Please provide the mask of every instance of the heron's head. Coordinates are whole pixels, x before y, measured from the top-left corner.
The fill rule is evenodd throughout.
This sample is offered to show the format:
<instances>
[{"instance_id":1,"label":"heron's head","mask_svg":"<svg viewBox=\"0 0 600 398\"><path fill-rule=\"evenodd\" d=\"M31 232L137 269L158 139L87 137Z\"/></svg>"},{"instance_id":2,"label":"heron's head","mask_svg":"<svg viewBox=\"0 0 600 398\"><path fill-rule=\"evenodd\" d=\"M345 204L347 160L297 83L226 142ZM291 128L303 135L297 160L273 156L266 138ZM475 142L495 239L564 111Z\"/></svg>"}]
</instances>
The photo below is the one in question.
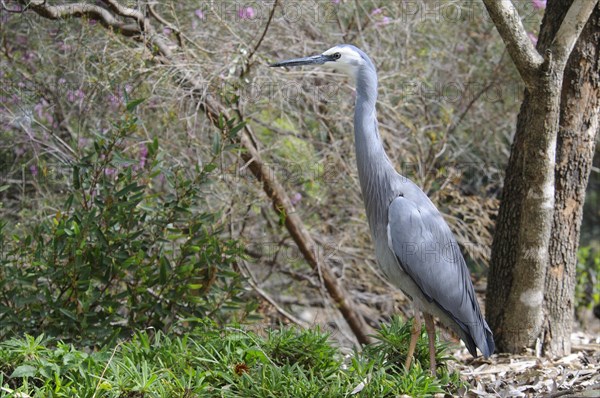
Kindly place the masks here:
<instances>
[{"instance_id":1,"label":"heron's head","mask_svg":"<svg viewBox=\"0 0 600 398\"><path fill-rule=\"evenodd\" d=\"M366 54L355 46L346 44L342 44L333 47L320 54L308 57L292 59L271 64L270 67L283 67L307 65L322 65L344 73L356 80L358 72L361 68L371 68L375 70L372 62Z\"/></svg>"}]
</instances>

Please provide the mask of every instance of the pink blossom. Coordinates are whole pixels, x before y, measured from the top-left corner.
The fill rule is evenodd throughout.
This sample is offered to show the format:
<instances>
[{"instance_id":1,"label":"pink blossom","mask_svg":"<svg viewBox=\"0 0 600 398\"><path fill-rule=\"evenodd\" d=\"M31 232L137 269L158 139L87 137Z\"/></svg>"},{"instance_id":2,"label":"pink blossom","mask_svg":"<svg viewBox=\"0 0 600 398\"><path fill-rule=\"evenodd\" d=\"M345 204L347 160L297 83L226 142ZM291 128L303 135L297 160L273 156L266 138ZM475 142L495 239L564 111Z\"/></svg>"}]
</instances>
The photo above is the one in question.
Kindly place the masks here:
<instances>
[{"instance_id":1,"label":"pink blossom","mask_svg":"<svg viewBox=\"0 0 600 398\"><path fill-rule=\"evenodd\" d=\"M123 97L120 95L114 94L110 94L108 99L110 108L114 111L118 110L120 106L123 102Z\"/></svg>"},{"instance_id":2,"label":"pink blossom","mask_svg":"<svg viewBox=\"0 0 600 398\"><path fill-rule=\"evenodd\" d=\"M38 173L38 169L36 165L31 165L29 169L33 177L37 177Z\"/></svg>"},{"instance_id":3,"label":"pink blossom","mask_svg":"<svg viewBox=\"0 0 600 398\"><path fill-rule=\"evenodd\" d=\"M71 48L71 46L67 44L63 41L60 41L58 46L59 50L63 51L64 52L68 52Z\"/></svg>"},{"instance_id":4,"label":"pink blossom","mask_svg":"<svg viewBox=\"0 0 600 398\"><path fill-rule=\"evenodd\" d=\"M254 18L256 14L254 8L250 7L242 7L238 12L238 17L241 19L252 19Z\"/></svg>"},{"instance_id":5,"label":"pink blossom","mask_svg":"<svg viewBox=\"0 0 600 398\"><path fill-rule=\"evenodd\" d=\"M198 19L204 20L205 19L205 15L203 11L199 9L196 9L194 13Z\"/></svg>"},{"instance_id":6,"label":"pink blossom","mask_svg":"<svg viewBox=\"0 0 600 398\"><path fill-rule=\"evenodd\" d=\"M391 18L387 16L384 16L381 21L376 23L377 26L381 26L389 24L391 22Z\"/></svg>"},{"instance_id":7,"label":"pink blossom","mask_svg":"<svg viewBox=\"0 0 600 398\"><path fill-rule=\"evenodd\" d=\"M290 200L292 205L296 205L297 204L302 200L302 196L301 193L297 192L290 198Z\"/></svg>"},{"instance_id":8,"label":"pink blossom","mask_svg":"<svg viewBox=\"0 0 600 398\"><path fill-rule=\"evenodd\" d=\"M44 108L48 106L48 104L46 100L45 99L41 99L41 101L34 106L34 112L38 114L37 115L39 119L43 119L44 117Z\"/></svg>"},{"instance_id":9,"label":"pink blossom","mask_svg":"<svg viewBox=\"0 0 600 398\"><path fill-rule=\"evenodd\" d=\"M48 112L48 102L44 99L41 100L41 101L34 106L33 110L37 115L37 116L40 121L44 120L48 122L49 124L53 124L54 120L50 112Z\"/></svg>"},{"instance_id":10,"label":"pink blossom","mask_svg":"<svg viewBox=\"0 0 600 398\"><path fill-rule=\"evenodd\" d=\"M377 15L382 13L382 9L380 8L376 8L372 10L371 14L372 16Z\"/></svg>"},{"instance_id":11,"label":"pink blossom","mask_svg":"<svg viewBox=\"0 0 600 398\"><path fill-rule=\"evenodd\" d=\"M335 4L339 4L340 2L340 0L331 0L331 3Z\"/></svg>"},{"instance_id":12,"label":"pink blossom","mask_svg":"<svg viewBox=\"0 0 600 398\"><path fill-rule=\"evenodd\" d=\"M172 31L170 28L166 27L164 27L163 30L163 34L165 35L169 35L173 32Z\"/></svg>"},{"instance_id":13,"label":"pink blossom","mask_svg":"<svg viewBox=\"0 0 600 398\"><path fill-rule=\"evenodd\" d=\"M26 62L33 60L35 58L35 54L33 52L25 51L22 55L22 59Z\"/></svg>"},{"instance_id":14,"label":"pink blossom","mask_svg":"<svg viewBox=\"0 0 600 398\"><path fill-rule=\"evenodd\" d=\"M141 144L140 146L139 159L139 166L140 168L144 168L146 164L148 153L148 149L146 145L145 144Z\"/></svg>"},{"instance_id":15,"label":"pink blossom","mask_svg":"<svg viewBox=\"0 0 600 398\"><path fill-rule=\"evenodd\" d=\"M85 97L85 93L80 89L74 91L72 90L67 91L67 100L70 102L75 102L75 101L83 99Z\"/></svg>"},{"instance_id":16,"label":"pink blossom","mask_svg":"<svg viewBox=\"0 0 600 398\"><path fill-rule=\"evenodd\" d=\"M104 173L107 176L111 176L115 175L117 171L113 168L107 168L109 167L105 168Z\"/></svg>"},{"instance_id":17,"label":"pink blossom","mask_svg":"<svg viewBox=\"0 0 600 398\"><path fill-rule=\"evenodd\" d=\"M547 0L532 0L532 4L535 9L545 9L546 7Z\"/></svg>"}]
</instances>

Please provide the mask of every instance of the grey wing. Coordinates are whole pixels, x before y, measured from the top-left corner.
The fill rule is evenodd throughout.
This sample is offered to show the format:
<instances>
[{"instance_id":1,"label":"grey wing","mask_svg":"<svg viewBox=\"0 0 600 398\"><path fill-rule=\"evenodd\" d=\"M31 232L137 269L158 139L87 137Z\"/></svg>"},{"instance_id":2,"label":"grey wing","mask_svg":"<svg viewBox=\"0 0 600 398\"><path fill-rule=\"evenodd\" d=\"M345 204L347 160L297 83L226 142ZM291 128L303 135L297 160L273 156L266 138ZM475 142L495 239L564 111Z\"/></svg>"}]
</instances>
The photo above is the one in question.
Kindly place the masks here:
<instances>
[{"instance_id":1,"label":"grey wing","mask_svg":"<svg viewBox=\"0 0 600 398\"><path fill-rule=\"evenodd\" d=\"M480 311L466 265L457 243L444 219L426 196L422 193L424 202L419 205L410 199L400 196L392 201L388 210L388 243L403 270L411 277L429 302L433 302L447 314L463 332L461 336L472 355L476 355L475 345L487 357L493 353L494 347L492 334Z\"/></svg>"}]
</instances>

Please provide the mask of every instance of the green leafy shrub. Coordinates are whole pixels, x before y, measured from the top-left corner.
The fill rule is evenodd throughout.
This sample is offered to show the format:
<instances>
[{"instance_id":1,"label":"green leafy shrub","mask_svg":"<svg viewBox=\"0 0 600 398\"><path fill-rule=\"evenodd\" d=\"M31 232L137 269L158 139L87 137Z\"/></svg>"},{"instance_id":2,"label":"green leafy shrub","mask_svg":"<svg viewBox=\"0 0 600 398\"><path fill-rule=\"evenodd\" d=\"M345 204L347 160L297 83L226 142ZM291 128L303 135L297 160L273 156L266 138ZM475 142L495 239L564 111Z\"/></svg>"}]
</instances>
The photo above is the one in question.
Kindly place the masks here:
<instances>
[{"instance_id":1,"label":"green leafy shrub","mask_svg":"<svg viewBox=\"0 0 600 398\"><path fill-rule=\"evenodd\" d=\"M321 333L318 329L314 330L308 330L299 336L295 330L287 328L282 329L271 331L265 349L273 360L275 364L283 366L296 364L307 369L313 369L316 373L324 374L328 369L337 367L342 363L336 348L331 346L327 334Z\"/></svg>"},{"instance_id":2,"label":"green leafy shrub","mask_svg":"<svg viewBox=\"0 0 600 398\"><path fill-rule=\"evenodd\" d=\"M193 331L183 336L169 336L159 332L151 334L144 332L137 333L129 340L112 347L106 346L93 353L82 352L70 345L43 337L15 338L0 344L0 387L5 392L21 392L33 397L188 397L307 397L337 398L342 397L395 397L407 394L413 397L431 397L438 393L454 394L460 385L458 374L441 371L438 378L433 378L418 360L409 370L395 370L388 360L393 354L388 344L379 344L345 357L336 346L332 346L329 335L316 330L302 330L287 328L277 331L268 331L265 336L237 327L222 327L206 319ZM395 319L393 328L403 325ZM441 366L445 368L445 357L441 356ZM426 339L421 339L419 345L426 344Z\"/></svg>"},{"instance_id":3,"label":"green leafy shrub","mask_svg":"<svg viewBox=\"0 0 600 398\"><path fill-rule=\"evenodd\" d=\"M433 394L447 391L458 390L463 384L458 377L458 374L450 373L446 366L447 361L453 358L447 354L448 344L436 340L436 359L438 379L431 378L428 372L430 366L428 338L424 326L421 330L421 334L417 342L411 367L407 371L404 367L411 336L412 321L404 323L399 317L393 317L390 323L382 326L375 336L376 342L365 347L364 355L370 358L376 358L385 365L379 371L393 377L399 375L403 376L395 391L410 395L419 394L425 392Z\"/></svg>"},{"instance_id":4,"label":"green leafy shrub","mask_svg":"<svg viewBox=\"0 0 600 398\"><path fill-rule=\"evenodd\" d=\"M600 303L600 252L595 250L591 246L579 247L578 254L578 260L576 269L577 273L577 277L575 291L575 305L576 309L586 308L590 308L594 305Z\"/></svg>"},{"instance_id":5,"label":"green leafy shrub","mask_svg":"<svg viewBox=\"0 0 600 398\"><path fill-rule=\"evenodd\" d=\"M390 324L383 324L374 337L378 341L364 349L370 353L368 354L373 356L380 352L385 352L387 356L386 360L390 363L390 369L393 369L395 373L401 372L404 366L407 356L413 320L409 322L403 322L399 317L392 317ZM429 347L425 328L422 328L420 337L415 348L414 359L418 362L425 368L429 368ZM436 363L444 363L451 358L446 355L447 344L441 342L437 342L438 346L436 353Z\"/></svg>"},{"instance_id":6,"label":"green leafy shrub","mask_svg":"<svg viewBox=\"0 0 600 398\"><path fill-rule=\"evenodd\" d=\"M242 251L237 241L223 239L218 213L205 211L201 189L210 183L210 173L216 167L210 162L191 171L167 165L160 157L158 140L143 145L132 140L137 131L137 120L129 111L106 133L98 135L90 149L71 165L72 184L65 188L64 204L37 225L25 226L26 233L10 235L5 224L0 227L0 338L23 333L35 334L42 330L48 335L85 345L96 346L145 328L184 330L193 326L198 319L209 317L221 323L240 320L255 309L255 302L241 298L243 291L242 279L236 271L236 262ZM130 112L138 102L127 105Z\"/></svg>"}]
</instances>

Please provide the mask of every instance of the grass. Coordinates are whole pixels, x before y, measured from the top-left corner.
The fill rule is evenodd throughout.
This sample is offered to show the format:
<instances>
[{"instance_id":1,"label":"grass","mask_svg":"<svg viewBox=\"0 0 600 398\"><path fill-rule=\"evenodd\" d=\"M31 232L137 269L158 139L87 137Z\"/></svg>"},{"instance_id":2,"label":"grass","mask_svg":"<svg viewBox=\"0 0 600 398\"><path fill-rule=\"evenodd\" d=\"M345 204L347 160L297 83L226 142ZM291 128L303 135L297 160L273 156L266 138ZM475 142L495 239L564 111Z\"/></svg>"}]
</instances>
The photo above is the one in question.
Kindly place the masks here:
<instances>
[{"instance_id":1,"label":"grass","mask_svg":"<svg viewBox=\"0 0 600 398\"><path fill-rule=\"evenodd\" d=\"M457 373L450 373L445 365L448 359L443 345L438 345L437 355L440 364L436 379L429 374L426 350L418 349L415 364L407 371L401 364L405 358L411 324L394 319L390 325L383 327L376 337L377 342L350 356L344 356L338 348L332 344L328 334L318 330L301 330L290 328L268 331L263 335L236 327L219 329L208 321L204 326L185 336L168 336L160 332L143 331L129 340L91 352L39 335L11 339L0 344L0 374L1 396L20 397L292 397L390 397L406 394L416 397L427 397L439 393L453 393L463 386ZM422 334L419 347L427 347L426 335Z\"/></svg>"}]
</instances>

